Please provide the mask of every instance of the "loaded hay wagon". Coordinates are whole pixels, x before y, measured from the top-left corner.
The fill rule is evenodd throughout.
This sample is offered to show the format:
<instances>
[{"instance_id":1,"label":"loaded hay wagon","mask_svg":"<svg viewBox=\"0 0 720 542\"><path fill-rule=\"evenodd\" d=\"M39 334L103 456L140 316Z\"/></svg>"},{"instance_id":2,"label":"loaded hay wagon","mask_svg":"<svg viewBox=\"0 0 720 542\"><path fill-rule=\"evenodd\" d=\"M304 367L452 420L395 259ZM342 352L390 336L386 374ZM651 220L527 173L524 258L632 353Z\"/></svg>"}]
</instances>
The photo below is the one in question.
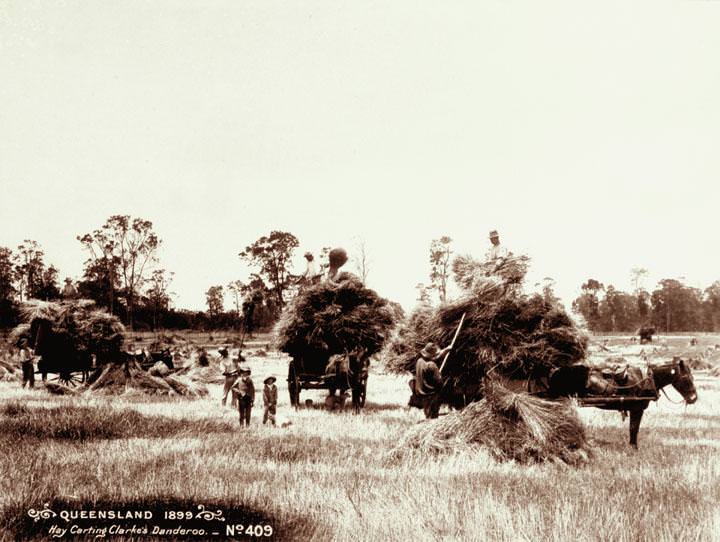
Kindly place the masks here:
<instances>
[{"instance_id":1,"label":"loaded hay wagon","mask_svg":"<svg viewBox=\"0 0 720 542\"><path fill-rule=\"evenodd\" d=\"M307 389L327 389L333 398L336 391L352 390L353 407L357 411L365 405L370 358L382 348L395 322L395 311L389 302L374 291L365 287L357 277L348 273L340 273L334 279L303 289L284 310L276 328L276 346L291 357L288 368L288 385L291 403L298 407L301 390Z\"/></svg>"},{"instance_id":2,"label":"loaded hay wagon","mask_svg":"<svg viewBox=\"0 0 720 542\"><path fill-rule=\"evenodd\" d=\"M56 302L45 302L37 300L30 300L23 305L21 312L25 322L14 329L10 338L16 342L21 338L26 338L29 345L39 357L37 372L46 380L48 374L57 375L51 379L65 385L74 386L87 381L90 371L106 363L121 359L121 353L124 340L124 327L117 317L95 307L92 301L84 300Z\"/></svg>"}]
</instances>

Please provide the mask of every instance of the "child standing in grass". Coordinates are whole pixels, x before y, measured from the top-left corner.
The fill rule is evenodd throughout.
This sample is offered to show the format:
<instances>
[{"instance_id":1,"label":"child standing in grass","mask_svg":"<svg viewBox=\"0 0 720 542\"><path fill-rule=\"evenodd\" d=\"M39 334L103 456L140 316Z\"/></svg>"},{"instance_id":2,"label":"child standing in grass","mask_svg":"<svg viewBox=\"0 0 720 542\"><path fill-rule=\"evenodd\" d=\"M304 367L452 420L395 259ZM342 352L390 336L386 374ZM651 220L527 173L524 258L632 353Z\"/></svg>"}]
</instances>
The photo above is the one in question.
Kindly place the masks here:
<instances>
[{"instance_id":1,"label":"child standing in grass","mask_svg":"<svg viewBox=\"0 0 720 542\"><path fill-rule=\"evenodd\" d=\"M269 376L264 381L265 386L263 392L264 410L263 425L270 421L274 427L276 424L277 388L275 384L276 378L273 376Z\"/></svg>"},{"instance_id":2,"label":"child standing in grass","mask_svg":"<svg viewBox=\"0 0 720 542\"><path fill-rule=\"evenodd\" d=\"M254 404L255 390L253 382L250 376L252 372L248 369L240 369L240 377L236 380L231 389L237 396L237 400L239 416L239 421L241 426L250 426L251 411Z\"/></svg>"}]
</instances>

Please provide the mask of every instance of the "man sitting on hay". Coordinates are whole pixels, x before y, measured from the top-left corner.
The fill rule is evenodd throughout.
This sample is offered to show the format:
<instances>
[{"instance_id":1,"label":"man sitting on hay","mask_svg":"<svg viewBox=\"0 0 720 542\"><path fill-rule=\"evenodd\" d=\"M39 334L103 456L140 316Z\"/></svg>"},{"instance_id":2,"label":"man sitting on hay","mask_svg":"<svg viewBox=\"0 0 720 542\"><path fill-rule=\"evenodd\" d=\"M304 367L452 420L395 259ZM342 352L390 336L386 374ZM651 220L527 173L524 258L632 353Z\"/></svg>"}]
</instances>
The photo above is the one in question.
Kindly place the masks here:
<instances>
[{"instance_id":1,"label":"man sitting on hay","mask_svg":"<svg viewBox=\"0 0 720 542\"><path fill-rule=\"evenodd\" d=\"M415 377L409 383L413 394L410 401L410 406L417 406L423 408L426 418L437 418L438 416L441 401L440 394L443 384L442 376L436 362L438 360L451 351L452 345L441 350L435 343L429 342L422 350L416 364Z\"/></svg>"}]
</instances>

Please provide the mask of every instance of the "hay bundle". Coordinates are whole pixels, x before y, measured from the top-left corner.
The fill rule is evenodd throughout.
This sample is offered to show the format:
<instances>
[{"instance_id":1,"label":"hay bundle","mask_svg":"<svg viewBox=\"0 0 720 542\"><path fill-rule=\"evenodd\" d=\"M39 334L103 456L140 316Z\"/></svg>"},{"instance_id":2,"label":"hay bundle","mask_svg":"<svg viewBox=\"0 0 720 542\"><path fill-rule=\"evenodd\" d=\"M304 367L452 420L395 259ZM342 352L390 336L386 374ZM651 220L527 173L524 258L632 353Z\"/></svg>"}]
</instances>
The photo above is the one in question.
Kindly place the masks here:
<instances>
[{"instance_id":1,"label":"hay bundle","mask_svg":"<svg viewBox=\"0 0 720 542\"><path fill-rule=\"evenodd\" d=\"M285 308L275 329L275 342L278 349L294 357L306 356L310 352L320 353L325 357L351 351L359 347L365 349L366 356L371 356L382 348L394 323L393 312L387 300L381 297L374 291L365 287L356 276L343 272L335 282L325 282L305 289Z\"/></svg>"},{"instance_id":2,"label":"hay bundle","mask_svg":"<svg viewBox=\"0 0 720 542\"><path fill-rule=\"evenodd\" d=\"M570 464L579 464L588 460L589 450L584 427L575 409L570 402L553 402L537 398L524 393L514 393L496 384L487 388L484 398L464 409L433 420L423 422L410 429L400 440L391 453L392 459L400 459L412 454L446 454L483 448L498 460L514 460L520 462L561 461Z\"/></svg>"},{"instance_id":3,"label":"hay bundle","mask_svg":"<svg viewBox=\"0 0 720 542\"><path fill-rule=\"evenodd\" d=\"M413 371L419 352L427 342L433 341L441 347L449 345L464 313L466 318L443 374L451 380L450 387L472 384L476 386L487 373L495 372L515 378L538 378L547 376L552 368L569 365L583 359L586 355L588 340L576 327L562 307L548 302L542 296L522 294L519 273L526 270L526 259L506 258L502 268L506 278L495 276L486 277L474 271L477 267L469 266L460 280L472 285L461 298L436 309L426 306L418 308L398 330L388 350L388 367L395 372Z\"/></svg>"}]
</instances>

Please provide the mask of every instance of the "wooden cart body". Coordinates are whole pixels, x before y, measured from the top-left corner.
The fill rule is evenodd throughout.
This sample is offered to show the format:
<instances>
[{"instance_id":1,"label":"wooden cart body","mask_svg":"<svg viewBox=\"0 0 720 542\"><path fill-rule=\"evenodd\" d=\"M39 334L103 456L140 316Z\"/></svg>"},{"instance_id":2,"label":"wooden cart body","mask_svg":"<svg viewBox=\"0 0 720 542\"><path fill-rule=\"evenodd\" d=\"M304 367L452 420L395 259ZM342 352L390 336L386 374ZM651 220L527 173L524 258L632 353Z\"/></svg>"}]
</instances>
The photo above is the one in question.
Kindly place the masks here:
<instances>
[{"instance_id":1,"label":"wooden cart body","mask_svg":"<svg viewBox=\"0 0 720 542\"><path fill-rule=\"evenodd\" d=\"M326 369L330 356L324 353L314 353L306 356L295 356L289 363L287 379L291 405L298 407L300 403L300 392L304 389L327 389L332 396L337 391L351 390L352 404L356 411L365 406L369 364L369 358L348 359L349 372L327 374Z\"/></svg>"}]
</instances>

